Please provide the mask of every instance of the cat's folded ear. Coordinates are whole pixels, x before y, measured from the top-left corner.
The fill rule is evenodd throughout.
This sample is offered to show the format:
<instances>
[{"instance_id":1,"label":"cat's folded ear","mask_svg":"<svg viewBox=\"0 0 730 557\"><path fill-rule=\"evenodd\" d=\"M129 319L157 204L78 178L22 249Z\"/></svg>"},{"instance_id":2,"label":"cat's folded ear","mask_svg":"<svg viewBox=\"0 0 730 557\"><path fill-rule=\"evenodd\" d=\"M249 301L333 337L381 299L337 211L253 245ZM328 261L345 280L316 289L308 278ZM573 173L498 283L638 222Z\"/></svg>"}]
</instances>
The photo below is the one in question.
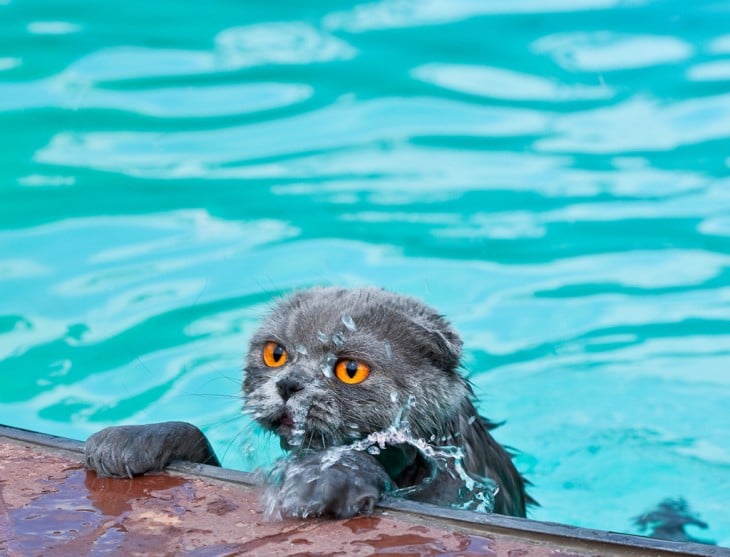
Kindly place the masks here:
<instances>
[{"instance_id":1,"label":"cat's folded ear","mask_svg":"<svg viewBox=\"0 0 730 557\"><path fill-rule=\"evenodd\" d=\"M427 352L438 368L447 371L454 371L459 364L462 352L463 342L458 334L443 316L431 312L408 316L411 323L417 326L416 335L418 342Z\"/></svg>"}]
</instances>

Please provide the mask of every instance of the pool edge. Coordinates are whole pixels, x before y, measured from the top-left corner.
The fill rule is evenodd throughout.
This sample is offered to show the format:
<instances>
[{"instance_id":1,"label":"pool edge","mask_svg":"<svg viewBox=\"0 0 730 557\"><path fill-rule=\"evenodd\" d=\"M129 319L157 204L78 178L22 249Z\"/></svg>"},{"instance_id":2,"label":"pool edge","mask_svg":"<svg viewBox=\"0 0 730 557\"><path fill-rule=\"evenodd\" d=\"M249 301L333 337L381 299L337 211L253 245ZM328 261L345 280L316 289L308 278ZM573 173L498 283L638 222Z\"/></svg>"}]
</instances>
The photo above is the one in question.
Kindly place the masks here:
<instances>
[{"instance_id":1,"label":"pool edge","mask_svg":"<svg viewBox=\"0 0 730 557\"><path fill-rule=\"evenodd\" d=\"M499 515L494 515L451 509L423 503L388 498L380 502L379 508L389 512L391 516L405 520L417 521L427 519L445 528L455 528L484 535L490 533L546 544L577 546L587 550L615 554L634 554L650 551L655 555L692 555L714 557L730 557L730 548L687 542L673 542L633 535ZM82 462L84 442L0 424L0 437L64 453ZM172 473L196 476L223 482L250 486L261 485L254 474L230 469L190 463L177 463L169 468Z\"/></svg>"}]
</instances>

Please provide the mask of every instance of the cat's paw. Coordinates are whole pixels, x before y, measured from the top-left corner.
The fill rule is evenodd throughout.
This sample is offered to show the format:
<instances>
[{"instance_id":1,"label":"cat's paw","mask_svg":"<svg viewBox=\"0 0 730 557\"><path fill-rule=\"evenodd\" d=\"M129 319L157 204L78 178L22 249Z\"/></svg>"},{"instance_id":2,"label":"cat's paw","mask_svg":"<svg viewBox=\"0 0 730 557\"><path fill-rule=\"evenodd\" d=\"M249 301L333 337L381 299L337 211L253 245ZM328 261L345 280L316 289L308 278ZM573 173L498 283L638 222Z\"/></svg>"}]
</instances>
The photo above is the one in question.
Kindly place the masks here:
<instances>
[{"instance_id":1,"label":"cat's paw","mask_svg":"<svg viewBox=\"0 0 730 557\"><path fill-rule=\"evenodd\" d=\"M184 422L167 422L155 424L111 427L101 430L88 438L85 447L86 468L96 471L98 475L106 477L131 477L151 471L162 470L174 460L186 460L217 465L219 464L207 440L197 427Z\"/></svg>"},{"instance_id":2,"label":"cat's paw","mask_svg":"<svg viewBox=\"0 0 730 557\"><path fill-rule=\"evenodd\" d=\"M381 497L390 487L390 480L384 469L367 453L348 451L329 450L293 458L286 462L276 486L272 487L269 495L272 506L269 511L283 516L303 518L324 516L335 518L345 518L360 514L370 514Z\"/></svg>"}]
</instances>

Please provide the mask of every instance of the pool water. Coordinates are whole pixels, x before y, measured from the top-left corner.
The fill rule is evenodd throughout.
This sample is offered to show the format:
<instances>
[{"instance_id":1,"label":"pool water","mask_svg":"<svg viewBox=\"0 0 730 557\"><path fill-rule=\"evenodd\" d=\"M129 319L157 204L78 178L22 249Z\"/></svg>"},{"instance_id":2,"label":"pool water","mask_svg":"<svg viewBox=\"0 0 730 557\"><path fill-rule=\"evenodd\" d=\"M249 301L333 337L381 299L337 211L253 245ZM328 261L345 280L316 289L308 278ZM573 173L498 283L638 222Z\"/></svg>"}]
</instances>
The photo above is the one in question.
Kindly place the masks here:
<instances>
[{"instance_id":1,"label":"pool water","mask_svg":"<svg viewBox=\"0 0 730 557\"><path fill-rule=\"evenodd\" d=\"M483 415L507 422L495 432L498 440L521 451L515 461L533 483L533 518L636 533L632 519L669 497L682 497L711 528L690 533L730 546L730 103L730 4L714 0L579 0L231 2L0 0L0 403L0 423L81 439L109 425L185 418L206 429L226 466L245 468L270 463L280 454L275 440L260 435L241 411L239 387L246 341L271 300L293 289L319 284L377 285L424 299L451 319L466 341L465 369L474 383Z\"/></svg>"}]
</instances>

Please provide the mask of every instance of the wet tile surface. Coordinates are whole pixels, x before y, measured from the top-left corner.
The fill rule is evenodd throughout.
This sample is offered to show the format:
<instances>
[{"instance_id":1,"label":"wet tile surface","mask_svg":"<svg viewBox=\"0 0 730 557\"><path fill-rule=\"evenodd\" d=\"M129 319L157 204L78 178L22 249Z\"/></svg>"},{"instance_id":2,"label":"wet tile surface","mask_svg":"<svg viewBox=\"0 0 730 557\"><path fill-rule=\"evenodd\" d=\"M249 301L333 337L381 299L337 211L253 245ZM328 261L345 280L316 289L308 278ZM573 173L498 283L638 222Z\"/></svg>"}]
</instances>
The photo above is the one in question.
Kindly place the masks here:
<instances>
[{"instance_id":1,"label":"wet tile surface","mask_svg":"<svg viewBox=\"0 0 730 557\"><path fill-rule=\"evenodd\" d=\"M246 555L277 556L356 555L403 556L430 555L523 557L528 555L562 557L611 554L592 551L581 552L554 545L495 534L476 534L415 516L406 521L400 513L382 512L372 516L340 521L319 520L271 522L265 519L258 491L252 487L199 477L160 474L128 479L101 478L83 468L77 457L16 442L5 442L0 437L0 554L14 556L123 555L184 555L194 557Z\"/></svg>"}]
</instances>

